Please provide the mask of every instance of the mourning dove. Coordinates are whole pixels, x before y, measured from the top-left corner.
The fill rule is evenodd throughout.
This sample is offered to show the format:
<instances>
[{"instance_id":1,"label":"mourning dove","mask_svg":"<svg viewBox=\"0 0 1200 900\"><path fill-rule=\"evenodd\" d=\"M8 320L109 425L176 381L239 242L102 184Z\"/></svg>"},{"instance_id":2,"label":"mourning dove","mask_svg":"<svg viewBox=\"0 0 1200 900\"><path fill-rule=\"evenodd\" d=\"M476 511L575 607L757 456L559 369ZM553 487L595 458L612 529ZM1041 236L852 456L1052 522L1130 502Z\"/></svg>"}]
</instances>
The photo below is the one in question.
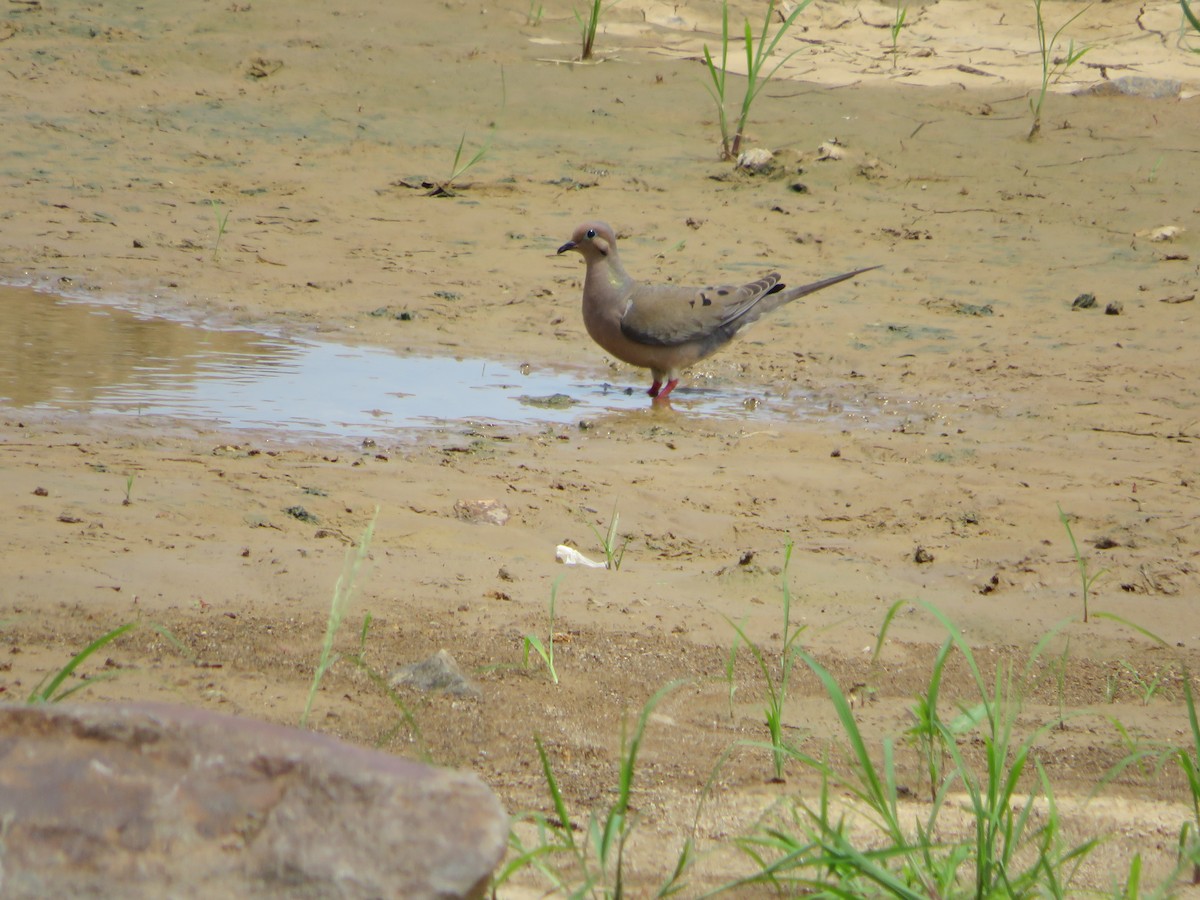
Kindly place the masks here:
<instances>
[{"instance_id":1,"label":"mourning dove","mask_svg":"<svg viewBox=\"0 0 1200 900\"><path fill-rule=\"evenodd\" d=\"M625 271L618 254L615 234L609 225L595 221L578 225L570 240L557 249L558 255L571 250L581 253L586 263L582 307L584 323L591 338L614 357L632 365L650 369L653 379L648 395L662 401L677 386L680 371L717 351L745 326L785 303L879 267L866 267L786 290L779 273L770 273L753 282L739 286L688 287L668 284L650 285L637 282Z\"/></svg>"}]
</instances>

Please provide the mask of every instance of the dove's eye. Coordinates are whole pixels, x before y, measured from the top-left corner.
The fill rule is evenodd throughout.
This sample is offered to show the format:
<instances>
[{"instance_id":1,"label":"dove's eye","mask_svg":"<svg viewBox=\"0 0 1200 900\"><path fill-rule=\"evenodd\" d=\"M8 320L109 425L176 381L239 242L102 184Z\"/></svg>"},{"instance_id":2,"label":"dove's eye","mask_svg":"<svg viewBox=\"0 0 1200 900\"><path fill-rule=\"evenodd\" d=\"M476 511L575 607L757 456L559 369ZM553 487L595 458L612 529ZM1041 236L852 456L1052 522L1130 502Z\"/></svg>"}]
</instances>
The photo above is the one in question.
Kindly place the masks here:
<instances>
[{"instance_id":1,"label":"dove's eye","mask_svg":"<svg viewBox=\"0 0 1200 900\"><path fill-rule=\"evenodd\" d=\"M597 232L593 229L588 229L586 236L589 239L593 239L597 236Z\"/></svg>"}]
</instances>

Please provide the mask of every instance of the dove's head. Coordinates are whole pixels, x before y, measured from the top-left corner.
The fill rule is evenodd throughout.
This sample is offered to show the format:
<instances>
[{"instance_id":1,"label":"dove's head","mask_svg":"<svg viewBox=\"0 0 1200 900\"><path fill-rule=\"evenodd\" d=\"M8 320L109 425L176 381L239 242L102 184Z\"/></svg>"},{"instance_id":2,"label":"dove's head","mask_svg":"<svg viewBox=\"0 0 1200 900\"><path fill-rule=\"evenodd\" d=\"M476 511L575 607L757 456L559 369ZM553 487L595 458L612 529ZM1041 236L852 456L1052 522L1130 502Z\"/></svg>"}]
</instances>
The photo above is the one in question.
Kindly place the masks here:
<instances>
[{"instance_id":1,"label":"dove's head","mask_svg":"<svg viewBox=\"0 0 1200 900\"><path fill-rule=\"evenodd\" d=\"M611 227L603 222L593 221L581 224L575 230L570 241L562 245L558 250L558 254L571 250L579 252L587 262L607 257L612 253L615 257L616 237Z\"/></svg>"}]
</instances>

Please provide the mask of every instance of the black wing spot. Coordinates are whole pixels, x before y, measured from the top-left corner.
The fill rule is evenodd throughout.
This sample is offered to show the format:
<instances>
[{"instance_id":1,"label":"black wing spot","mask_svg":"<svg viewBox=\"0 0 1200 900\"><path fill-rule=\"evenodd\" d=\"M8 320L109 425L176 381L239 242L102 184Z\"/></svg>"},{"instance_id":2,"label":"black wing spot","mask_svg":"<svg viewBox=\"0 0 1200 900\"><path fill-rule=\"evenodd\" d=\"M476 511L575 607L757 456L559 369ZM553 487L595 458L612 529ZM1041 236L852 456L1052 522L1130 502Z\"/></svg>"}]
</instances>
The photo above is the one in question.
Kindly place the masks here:
<instances>
[{"instance_id":1,"label":"black wing spot","mask_svg":"<svg viewBox=\"0 0 1200 900\"><path fill-rule=\"evenodd\" d=\"M713 301L705 294L701 292L701 299L702 305L706 307L711 306Z\"/></svg>"},{"instance_id":2,"label":"black wing spot","mask_svg":"<svg viewBox=\"0 0 1200 900\"><path fill-rule=\"evenodd\" d=\"M725 296L729 294L729 290L723 288L718 290L718 295L721 296Z\"/></svg>"},{"instance_id":3,"label":"black wing spot","mask_svg":"<svg viewBox=\"0 0 1200 900\"><path fill-rule=\"evenodd\" d=\"M783 283L778 283L769 289L764 295L764 296L776 293L783 290L785 286Z\"/></svg>"}]
</instances>

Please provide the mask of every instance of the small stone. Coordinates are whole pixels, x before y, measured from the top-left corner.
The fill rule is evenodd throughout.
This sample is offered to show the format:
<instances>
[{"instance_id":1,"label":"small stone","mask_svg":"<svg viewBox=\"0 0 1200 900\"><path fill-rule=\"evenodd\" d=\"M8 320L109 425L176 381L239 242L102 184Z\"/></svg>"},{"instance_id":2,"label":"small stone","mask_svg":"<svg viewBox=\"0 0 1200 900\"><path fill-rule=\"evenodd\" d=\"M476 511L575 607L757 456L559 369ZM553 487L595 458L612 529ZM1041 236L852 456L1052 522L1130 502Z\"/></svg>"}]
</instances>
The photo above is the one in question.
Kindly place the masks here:
<instances>
[{"instance_id":1,"label":"small stone","mask_svg":"<svg viewBox=\"0 0 1200 900\"><path fill-rule=\"evenodd\" d=\"M926 564L934 562L934 555L922 546L918 546L914 552L913 558L915 563L920 564Z\"/></svg>"},{"instance_id":2,"label":"small stone","mask_svg":"<svg viewBox=\"0 0 1200 900\"><path fill-rule=\"evenodd\" d=\"M1170 225L1166 225L1153 229L1148 235L1148 239L1152 242L1169 242L1174 240L1182 234L1183 230L1177 226Z\"/></svg>"},{"instance_id":3,"label":"small stone","mask_svg":"<svg viewBox=\"0 0 1200 900\"><path fill-rule=\"evenodd\" d=\"M541 396L522 395L516 399L523 405L536 408L549 409L567 409L580 402L566 394L556 393L551 395Z\"/></svg>"},{"instance_id":4,"label":"small stone","mask_svg":"<svg viewBox=\"0 0 1200 900\"><path fill-rule=\"evenodd\" d=\"M1123 314L1123 305L1119 302L1115 301L1108 304L1105 309L1105 314L1114 316Z\"/></svg>"},{"instance_id":5,"label":"small stone","mask_svg":"<svg viewBox=\"0 0 1200 900\"><path fill-rule=\"evenodd\" d=\"M309 524L317 524L318 520L316 516L310 513L302 506L297 505L286 508L284 512L288 515L302 522Z\"/></svg>"},{"instance_id":6,"label":"small stone","mask_svg":"<svg viewBox=\"0 0 1200 900\"><path fill-rule=\"evenodd\" d=\"M397 670L392 676L389 683L392 688L403 687L410 687L423 692L440 692L455 696L480 697L482 692L462 672L452 655L443 649L432 656L420 662L406 665Z\"/></svg>"},{"instance_id":7,"label":"small stone","mask_svg":"<svg viewBox=\"0 0 1200 900\"><path fill-rule=\"evenodd\" d=\"M817 157L817 161L839 161L843 159L845 155L845 151L838 141L832 139L823 143L818 146Z\"/></svg>"},{"instance_id":8,"label":"small stone","mask_svg":"<svg viewBox=\"0 0 1200 900\"><path fill-rule=\"evenodd\" d=\"M1096 298L1094 294L1090 293L1081 293L1075 299L1072 304L1072 309L1086 309L1093 308L1096 304Z\"/></svg>"},{"instance_id":9,"label":"small stone","mask_svg":"<svg viewBox=\"0 0 1200 900\"><path fill-rule=\"evenodd\" d=\"M282 68L284 64L282 60L270 58L256 57L248 63L245 71L247 76L256 79L261 79L269 77L277 72Z\"/></svg>"},{"instance_id":10,"label":"small stone","mask_svg":"<svg viewBox=\"0 0 1200 900\"><path fill-rule=\"evenodd\" d=\"M1143 76L1124 76L1109 81L1105 81L1073 92L1075 96L1131 96L1146 99L1162 99L1178 97L1182 88L1182 82L1174 79L1160 79Z\"/></svg>"},{"instance_id":11,"label":"small stone","mask_svg":"<svg viewBox=\"0 0 1200 900\"><path fill-rule=\"evenodd\" d=\"M756 174L767 174L775 168L775 159L774 154L764 148L753 148L741 153L736 161L737 168Z\"/></svg>"},{"instance_id":12,"label":"small stone","mask_svg":"<svg viewBox=\"0 0 1200 900\"><path fill-rule=\"evenodd\" d=\"M504 525L510 519L510 513L506 506L493 499L482 499L478 500L460 500L455 503L454 510L456 517L464 521L480 524Z\"/></svg>"}]
</instances>

